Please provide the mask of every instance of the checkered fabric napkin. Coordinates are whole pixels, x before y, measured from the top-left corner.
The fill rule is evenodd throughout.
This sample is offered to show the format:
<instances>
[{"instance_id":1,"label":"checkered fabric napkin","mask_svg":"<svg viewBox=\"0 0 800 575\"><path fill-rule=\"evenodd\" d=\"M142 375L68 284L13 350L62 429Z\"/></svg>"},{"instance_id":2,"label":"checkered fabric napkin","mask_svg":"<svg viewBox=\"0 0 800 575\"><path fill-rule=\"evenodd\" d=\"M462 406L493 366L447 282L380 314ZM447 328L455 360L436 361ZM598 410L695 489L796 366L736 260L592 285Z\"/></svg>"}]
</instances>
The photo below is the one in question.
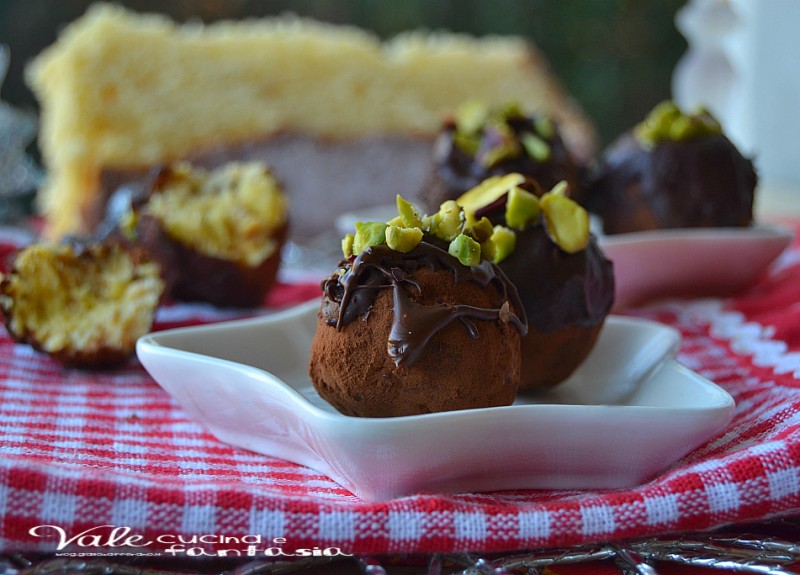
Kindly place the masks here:
<instances>
[{"instance_id":1,"label":"checkered fabric napkin","mask_svg":"<svg viewBox=\"0 0 800 575\"><path fill-rule=\"evenodd\" d=\"M24 345L14 345L0 328L0 551L54 551L59 537L54 527L36 531L38 525L58 526L68 536L105 526L123 527L151 542L147 551L159 551L180 535L261 536L263 541L285 538L284 548L336 547L354 554L417 553L470 551L489 552L571 545L675 531L698 530L799 512L800 508L800 243L796 243L772 267L767 278L739 297L727 300L671 301L632 312L636 315L661 321L678 328L684 337L678 360L721 385L737 399L736 416L728 428L649 482L632 489L608 491L518 491L411 496L380 503L365 503L313 469L224 445L188 417L134 360L121 370L99 372L67 370ZM177 305L159 312L157 329L232 317L205 306ZM318 285L282 285L276 288L267 305L282 306L319 296ZM226 547L225 543L196 543L210 552ZM14 247L0 242L0 256Z\"/></svg>"}]
</instances>

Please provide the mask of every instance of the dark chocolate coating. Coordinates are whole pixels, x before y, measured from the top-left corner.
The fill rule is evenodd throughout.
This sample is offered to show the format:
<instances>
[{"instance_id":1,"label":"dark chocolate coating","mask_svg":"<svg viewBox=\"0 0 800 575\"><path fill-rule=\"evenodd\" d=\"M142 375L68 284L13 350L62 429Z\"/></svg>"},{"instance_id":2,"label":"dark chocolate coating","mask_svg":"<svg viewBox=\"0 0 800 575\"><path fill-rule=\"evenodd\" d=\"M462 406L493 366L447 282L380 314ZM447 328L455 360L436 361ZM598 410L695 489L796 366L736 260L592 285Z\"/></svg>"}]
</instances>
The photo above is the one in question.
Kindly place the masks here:
<instances>
[{"instance_id":1,"label":"dark chocolate coating","mask_svg":"<svg viewBox=\"0 0 800 575\"><path fill-rule=\"evenodd\" d=\"M521 338L522 362L520 390L530 390L554 386L566 379L584 360L591 350L614 301L615 286L612 262L606 259L592 235L585 250L571 254L564 251L550 239L543 224L539 222L517 233L516 247L513 253L498 265L516 287L528 320L528 333ZM505 201L500 201L478 212L479 217L485 215L495 224L505 225Z\"/></svg>"},{"instance_id":2,"label":"dark chocolate coating","mask_svg":"<svg viewBox=\"0 0 800 575\"><path fill-rule=\"evenodd\" d=\"M322 283L324 295L322 310L326 323L341 330L343 326L367 315L379 291L388 288L393 289L394 317L388 343L389 354L397 366L403 364L412 365L420 355L433 335L456 320L461 322L473 338L479 337L473 320L511 322L522 335L528 330L525 315L516 290L495 265L485 260L475 267L464 266L454 257L442 249L428 242L422 242L409 253L401 253L382 246L374 246L366 249L352 261L344 264L346 271L342 277L337 273ZM413 301L404 290L419 289L410 276L419 268L445 270L451 273L456 283L471 282L485 288L491 284L499 297L496 308L480 308L469 305L422 305Z\"/></svg>"},{"instance_id":3,"label":"dark chocolate coating","mask_svg":"<svg viewBox=\"0 0 800 575\"><path fill-rule=\"evenodd\" d=\"M551 151L550 159L540 163L524 153L518 157L504 160L489 168L485 167L454 143L455 123L451 121L444 125L434 144L432 166L421 197L429 211L436 212L443 201L455 199L487 178L517 172L534 179L544 190L548 190L561 181L567 181L572 196L579 200L582 179L580 169L564 144L556 128L553 137L547 140ZM509 125L518 134L524 131L534 131L532 118L510 120Z\"/></svg>"},{"instance_id":4,"label":"dark chocolate coating","mask_svg":"<svg viewBox=\"0 0 800 575\"><path fill-rule=\"evenodd\" d=\"M543 225L534 225L518 233L515 253L499 264L501 268L516 287L527 316L530 328L546 332L552 332L570 326L593 326L603 322L612 307L614 296L613 265L604 256L593 237L585 250L572 254L563 251L548 237Z\"/></svg>"},{"instance_id":5,"label":"dark chocolate coating","mask_svg":"<svg viewBox=\"0 0 800 575\"><path fill-rule=\"evenodd\" d=\"M744 157L725 135L709 135L682 141L661 141L651 149L643 147L631 132L619 139L607 150L594 178L588 194L587 207L603 218L604 232L610 234L672 228L719 227L743 227L751 224L754 195L757 177L751 160Z\"/></svg>"}]
</instances>

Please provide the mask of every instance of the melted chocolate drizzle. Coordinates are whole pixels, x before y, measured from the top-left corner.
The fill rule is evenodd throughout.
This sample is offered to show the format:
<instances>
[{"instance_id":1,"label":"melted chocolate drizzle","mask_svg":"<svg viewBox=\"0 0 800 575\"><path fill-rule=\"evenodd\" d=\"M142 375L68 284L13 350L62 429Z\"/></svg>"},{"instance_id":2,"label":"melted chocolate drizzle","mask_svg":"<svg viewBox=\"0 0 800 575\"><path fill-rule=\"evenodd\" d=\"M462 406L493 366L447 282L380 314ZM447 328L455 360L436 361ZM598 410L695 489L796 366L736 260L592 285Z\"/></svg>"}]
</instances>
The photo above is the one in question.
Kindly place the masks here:
<instances>
[{"instance_id":1,"label":"melted chocolate drizzle","mask_svg":"<svg viewBox=\"0 0 800 575\"><path fill-rule=\"evenodd\" d=\"M478 339L478 329L473 320L510 322L522 336L527 333L527 322L524 310L516 290L497 266L485 260L475 267L462 266L458 260L442 249L424 240L410 253L400 253L383 246L369 247L353 260L342 264L346 271L342 276L338 272L323 282L322 286L326 300L339 303L337 314L323 304L323 313L326 323L340 330L358 317L368 314L380 290L389 288L393 290L394 316L388 340L388 352L396 366L411 366L419 357L432 337L455 320L460 321L471 337ZM483 308L462 304L438 304L426 305L413 301L405 286L420 291L420 287L411 276L413 272L421 268L449 270L457 283L470 281L482 287L493 285L504 302L499 308Z\"/></svg>"}]
</instances>

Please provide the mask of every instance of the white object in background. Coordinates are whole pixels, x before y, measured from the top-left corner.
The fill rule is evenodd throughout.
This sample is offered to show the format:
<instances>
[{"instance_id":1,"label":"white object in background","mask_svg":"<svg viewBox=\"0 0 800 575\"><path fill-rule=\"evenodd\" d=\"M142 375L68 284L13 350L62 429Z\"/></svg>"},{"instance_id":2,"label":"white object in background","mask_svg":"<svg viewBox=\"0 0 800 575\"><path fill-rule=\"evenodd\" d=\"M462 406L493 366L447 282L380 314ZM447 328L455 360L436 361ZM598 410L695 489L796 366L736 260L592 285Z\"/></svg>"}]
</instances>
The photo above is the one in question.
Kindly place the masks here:
<instances>
[{"instance_id":1,"label":"white object in background","mask_svg":"<svg viewBox=\"0 0 800 575\"><path fill-rule=\"evenodd\" d=\"M679 105L690 108L702 104L708 106L721 121L728 135L744 154L754 157L760 180L769 187L790 185L800 189L800 114L797 109L800 97L800 3L796 0L690 0L677 14L676 25L688 42L690 48L675 68L673 79L673 97Z\"/></svg>"}]
</instances>

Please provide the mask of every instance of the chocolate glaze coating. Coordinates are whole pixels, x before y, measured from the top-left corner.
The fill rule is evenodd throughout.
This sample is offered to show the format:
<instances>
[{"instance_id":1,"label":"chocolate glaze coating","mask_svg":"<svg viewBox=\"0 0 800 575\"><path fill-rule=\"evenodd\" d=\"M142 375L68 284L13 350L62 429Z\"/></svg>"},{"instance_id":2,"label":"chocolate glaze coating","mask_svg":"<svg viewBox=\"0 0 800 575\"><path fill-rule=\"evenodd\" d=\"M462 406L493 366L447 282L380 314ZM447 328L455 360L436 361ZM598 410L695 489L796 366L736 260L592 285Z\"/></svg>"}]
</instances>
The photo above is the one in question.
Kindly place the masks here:
<instances>
[{"instance_id":1,"label":"chocolate glaze coating","mask_svg":"<svg viewBox=\"0 0 800 575\"><path fill-rule=\"evenodd\" d=\"M554 386L568 377L583 361L591 350L613 303L615 286L612 262L608 261L592 236L586 249L573 254L564 251L550 239L542 223L537 223L517 233L515 252L498 265L516 288L528 319L529 331L522 339L522 367L520 389L525 390ZM504 200L477 212L478 217L486 215L495 224L505 225Z\"/></svg>"},{"instance_id":2,"label":"chocolate glaze coating","mask_svg":"<svg viewBox=\"0 0 800 575\"><path fill-rule=\"evenodd\" d=\"M500 264L501 268L516 287L528 318L530 328L545 332L553 332L568 326L593 326L603 322L613 305L614 287L613 265L604 256L593 237L585 250L572 254L562 251L547 235L543 225L534 225L517 234L517 246L514 253Z\"/></svg>"},{"instance_id":3,"label":"chocolate glaze coating","mask_svg":"<svg viewBox=\"0 0 800 575\"><path fill-rule=\"evenodd\" d=\"M311 353L310 372L315 387L322 397L343 413L371 417L382 417L511 404L518 388L520 357L519 334L525 332L526 322L515 290L496 266L487 262L473 268L463 266L445 251L425 241L409 253L403 254L384 247L370 247L352 261L343 263L345 274L336 273L323 283L324 294Z\"/></svg>"},{"instance_id":4,"label":"chocolate glaze coating","mask_svg":"<svg viewBox=\"0 0 800 575\"><path fill-rule=\"evenodd\" d=\"M506 159L489 168L475 161L475 158L454 144L456 128L454 121L448 121L444 125L434 145L432 167L420 197L429 211L435 212L444 201L455 199L487 178L516 172L535 179L543 189L547 190L563 180L568 182L571 196L581 202L582 179L581 170L567 149L557 131L548 142L551 152L550 160L539 162L525 154L515 158ZM509 124L516 133L533 130L533 120L529 118L509 120Z\"/></svg>"},{"instance_id":5,"label":"chocolate glaze coating","mask_svg":"<svg viewBox=\"0 0 800 575\"><path fill-rule=\"evenodd\" d=\"M613 303L614 295L614 280L612 263L606 259L593 237L585 250L572 254L566 253L550 240L541 224L518 233L516 251L499 265L517 288L529 321L529 333L521 339L522 355L521 389L532 389L556 385L568 377L583 361L591 350Z\"/></svg>"},{"instance_id":6,"label":"chocolate glaze coating","mask_svg":"<svg viewBox=\"0 0 800 575\"><path fill-rule=\"evenodd\" d=\"M744 157L724 135L710 135L682 141L662 141L651 149L644 148L631 132L619 139L608 148L592 181L588 195L587 207L602 217L605 233L612 234L669 228L718 227L743 227L751 224L754 195L757 177L751 160Z\"/></svg>"}]
</instances>

